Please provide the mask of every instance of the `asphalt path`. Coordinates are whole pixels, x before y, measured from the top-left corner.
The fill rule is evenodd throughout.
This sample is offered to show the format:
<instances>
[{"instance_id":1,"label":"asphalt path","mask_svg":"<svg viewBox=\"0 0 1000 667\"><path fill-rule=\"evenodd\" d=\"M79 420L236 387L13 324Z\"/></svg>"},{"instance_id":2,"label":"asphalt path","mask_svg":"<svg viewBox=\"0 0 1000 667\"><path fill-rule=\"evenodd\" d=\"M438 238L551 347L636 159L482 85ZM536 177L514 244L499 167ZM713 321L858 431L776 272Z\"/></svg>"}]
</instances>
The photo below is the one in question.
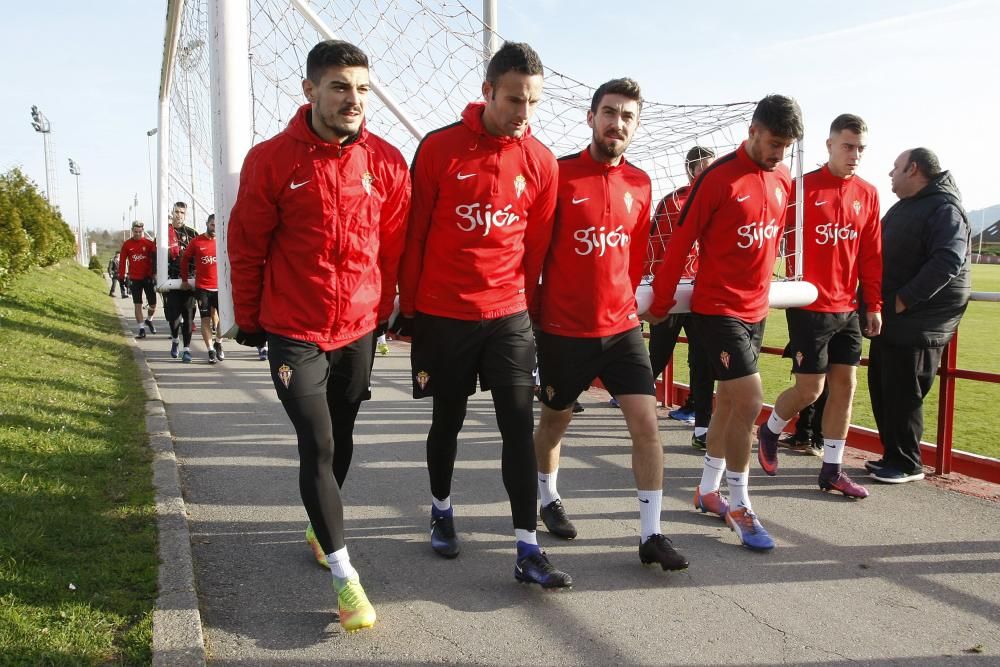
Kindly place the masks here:
<instances>
[{"instance_id":1,"label":"asphalt path","mask_svg":"<svg viewBox=\"0 0 1000 667\"><path fill-rule=\"evenodd\" d=\"M779 546L767 555L746 551L721 520L692 510L692 493L700 478L701 454L689 447L689 426L661 419L666 458L663 527L692 564L686 572L668 573L640 565L637 553L639 524L628 438L621 415L597 389L581 397L587 411L575 417L564 443L559 490L581 535L568 543L538 531L552 562L575 578L572 591L549 592L514 582L514 545L508 504L499 473L499 438L488 393L473 396L460 441L452 494L463 551L456 560L444 560L430 550L428 530L430 500L424 453L431 403L409 398L408 345L393 341L391 356L376 358L373 399L361 408L353 464L344 489L346 537L351 559L379 616L375 628L348 635L339 627L329 573L314 562L302 536L307 520L298 495L295 434L276 398L266 366L251 349L227 343L225 362L211 366L197 333L192 365L169 358L165 326L139 344L156 379L174 441L190 531L194 573L209 664L285 665L338 664L361 665L698 665L793 664L995 665L1000 663L1000 518L998 504L918 483L890 487L871 482L869 499L854 501L817 490L818 458L782 451L780 475L770 479L753 466L750 491L754 507ZM850 454L849 474L864 477L857 453Z\"/></svg>"}]
</instances>

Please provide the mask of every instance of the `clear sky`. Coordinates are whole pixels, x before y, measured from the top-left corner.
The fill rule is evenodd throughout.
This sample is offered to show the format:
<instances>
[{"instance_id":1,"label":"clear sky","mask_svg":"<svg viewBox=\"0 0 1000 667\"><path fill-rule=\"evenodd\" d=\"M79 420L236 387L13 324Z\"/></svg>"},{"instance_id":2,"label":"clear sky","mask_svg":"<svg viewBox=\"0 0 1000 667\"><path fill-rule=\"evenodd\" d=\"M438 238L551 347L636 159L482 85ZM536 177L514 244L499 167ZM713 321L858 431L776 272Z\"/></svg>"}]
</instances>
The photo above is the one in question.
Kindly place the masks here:
<instances>
[{"instance_id":1,"label":"clear sky","mask_svg":"<svg viewBox=\"0 0 1000 667\"><path fill-rule=\"evenodd\" d=\"M995 83L1000 69L1000 1L885 0L837 5L829 2L773 0L769 3L650 1L623 3L557 0L499 0L501 35L533 44L547 65L574 78L595 85L615 76L630 76L641 82L647 99L670 103L718 103L757 99L772 91L797 97L805 113L807 164L823 162L828 124L840 112L860 114L870 126L869 149L859 173L880 188L884 209L894 201L887 174L896 156L904 149L924 145L938 152L944 167L953 171L969 210L1000 203L1000 175L996 166L1000 150L1000 87ZM157 96L165 19L166 0L102 0L92 3L53 0L30 3L6 3L0 29L0 171L17 165L44 188L42 139L30 126L30 105L37 104L52 122L58 199L68 223L76 223L76 190L66 160L71 157L80 164L83 219L88 227L117 229L135 194L139 194L139 218L151 216L146 131L156 125ZM468 0L468 6L478 12L481 2Z\"/></svg>"}]
</instances>

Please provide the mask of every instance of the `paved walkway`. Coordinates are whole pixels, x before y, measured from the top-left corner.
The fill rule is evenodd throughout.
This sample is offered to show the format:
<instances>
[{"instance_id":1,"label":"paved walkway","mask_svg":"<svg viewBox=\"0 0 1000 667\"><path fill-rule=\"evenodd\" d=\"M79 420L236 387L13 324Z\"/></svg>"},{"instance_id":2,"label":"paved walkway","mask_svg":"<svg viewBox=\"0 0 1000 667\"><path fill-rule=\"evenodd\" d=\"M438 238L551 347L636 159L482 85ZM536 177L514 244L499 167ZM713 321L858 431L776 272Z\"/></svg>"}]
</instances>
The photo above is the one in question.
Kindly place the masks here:
<instances>
[{"instance_id":1,"label":"paved walkway","mask_svg":"<svg viewBox=\"0 0 1000 667\"><path fill-rule=\"evenodd\" d=\"M376 360L374 397L359 413L354 461L345 488L346 531L351 557L380 616L375 629L346 636L334 620L336 604L327 573L315 564L302 538L306 520L297 491L297 457L293 431L277 401L265 366L252 350L229 344L225 363L209 367L200 339L195 344L195 363L186 366L168 356L169 341L162 332L139 343L156 378L174 438L189 519L196 583L210 664L293 665L326 664L375 665L470 664L479 665L635 665L806 664L997 665L1000 654L1000 505L920 483L896 487L872 486L872 497L859 503L816 490L817 458L783 453L780 477L768 478L754 468L750 488L755 507L779 545L770 555L747 552L720 520L692 511L691 496L700 476L701 456L689 447L687 426L662 420L666 450L664 529L692 562L689 571L674 574L640 566L637 555L638 521L627 439L622 418L595 389L582 399L587 411L575 418L565 443L559 487L581 537L569 543L538 533L553 562L574 576L574 590L550 593L517 584L512 577L513 547L508 506L500 479L498 435L487 395L474 396L460 441L453 493L463 552L454 562L439 558L428 547L429 490L423 455L431 403L409 399L407 345L393 342L392 356ZM861 478L856 456L850 472Z\"/></svg>"}]
</instances>

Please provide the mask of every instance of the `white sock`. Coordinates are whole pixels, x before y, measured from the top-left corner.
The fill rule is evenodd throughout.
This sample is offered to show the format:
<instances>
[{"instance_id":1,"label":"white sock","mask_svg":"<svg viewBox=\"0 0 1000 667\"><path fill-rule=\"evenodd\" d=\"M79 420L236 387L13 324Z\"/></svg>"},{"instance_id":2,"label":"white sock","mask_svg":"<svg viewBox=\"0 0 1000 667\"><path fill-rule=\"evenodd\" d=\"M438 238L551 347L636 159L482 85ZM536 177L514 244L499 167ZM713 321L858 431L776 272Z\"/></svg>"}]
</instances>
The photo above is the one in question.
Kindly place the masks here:
<instances>
[{"instance_id":1,"label":"white sock","mask_svg":"<svg viewBox=\"0 0 1000 667\"><path fill-rule=\"evenodd\" d=\"M183 349L183 351L188 352L190 351L190 347L189 346L185 346L181 349Z\"/></svg>"},{"instance_id":2,"label":"white sock","mask_svg":"<svg viewBox=\"0 0 1000 667\"><path fill-rule=\"evenodd\" d=\"M449 496L442 500L438 500L438 499L432 496L432 503L434 507L440 511L446 511L451 508L451 501Z\"/></svg>"},{"instance_id":3,"label":"white sock","mask_svg":"<svg viewBox=\"0 0 1000 667\"><path fill-rule=\"evenodd\" d=\"M178 343L179 341L180 340L176 337L172 337L171 339L172 343Z\"/></svg>"},{"instance_id":4,"label":"white sock","mask_svg":"<svg viewBox=\"0 0 1000 667\"><path fill-rule=\"evenodd\" d=\"M705 436L708 431L708 427L694 427L694 436L699 437Z\"/></svg>"},{"instance_id":5,"label":"white sock","mask_svg":"<svg viewBox=\"0 0 1000 667\"><path fill-rule=\"evenodd\" d=\"M346 546L341 549L327 555L327 561L334 579L344 580L358 576L356 570L351 565Z\"/></svg>"},{"instance_id":6,"label":"white sock","mask_svg":"<svg viewBox=\"0 0 1000 667\"><path fill-rule=\"evenodd\" d=\"M729 501L731 506L736 507L744 507L751 510L751 506L748 494L748 487L749 471L741 472L735 472L726 469L726 480L730 495Z\"/></svg>"},{"instance_id":7,"label":"white sock","mask_svg":"<svg viewBox=\"0 0 1000 667\"><path fill-rule=\"evenodd\" d=\"M725 470L725 461L724 457L713 457L707 454L704 457L703 473L701 482L699 486L699 491L704 495L718 490Z\"/></svg>"},{"instance_id":8,"label":"white sock","mask_svg":"<svg viewBox=\"0 0 1000 667\"><path fill-rule=\"evenodd\" d=\"M641 536L641 542L643 543L652 535L661 533L660 519L662 502L662 489L656 490L638 490Z\"/></svg>"},{"instance_id":9,"label":"white sock","mask_svg":"<svg viewBox=\"0 0 1000 667\"><path fill-rule=\"evenodd\" d=\"M561 498L557 490L557 483L558 467L550 473L538 472L538 488L542 506L546 506Z\"/></svg>"},{"instance_id":10,"label":"white sock","mask_svg":"<svg viewBox=\"0 0 1000 667\"><path fill-rule=\"evenodd\" d=\"M536 532L523 529L515 529L514 532L516 541L537 546Z\"/></svg>"},{"instance_id":11,"label":"white sock","mask_svg":"<svg viewBox=\"0 0 1000 667\"><path fill-rule=\"evenodd\" d=\"M783 419L777 414L776 409L773 408L767 421L767 426L773 433L780 434L788 423L789 420Z\"/></svg>"},{"instance_id":12,"label":"white sock","mask_svg":"<svg viewBox=\"0 0 1000 667\"><path fill-rule=\"evenodd\" d=\"M823 463L842 465L846 440L837 440L824 438Z\"/></svg>"}]
</instances>

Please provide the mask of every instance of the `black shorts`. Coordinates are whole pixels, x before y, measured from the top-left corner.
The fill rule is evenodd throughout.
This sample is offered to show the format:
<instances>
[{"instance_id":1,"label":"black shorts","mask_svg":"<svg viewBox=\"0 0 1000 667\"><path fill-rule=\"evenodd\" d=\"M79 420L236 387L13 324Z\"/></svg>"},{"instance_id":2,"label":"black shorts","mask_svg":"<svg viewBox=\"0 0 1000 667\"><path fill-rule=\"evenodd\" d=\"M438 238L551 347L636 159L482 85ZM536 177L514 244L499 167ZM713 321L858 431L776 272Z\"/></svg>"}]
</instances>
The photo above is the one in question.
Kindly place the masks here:
<instances>
[{"instance_id":1,"label":"black shorts","mask_svg":"<svg viewBox=\"0 0 1000 667\"><path fill-rule=\"evenodd\" d=\"M370 333L345 346L325 353L314 343L268 334L267 341L269 350L268 359L272 378L278 397L281 401L319 394L324 394L350 402L360 402L371 398L370 380L374 355L374 337Z\"/></svg>"},{"instance_id":2,"label":"black shorts","mask_svg":"<svg viewBox=\"0 0 1000 667\"><path fill-rule=\"evenodd\" d=\"M217 290L198 289L195 290L195 297L200 316L202 319L210 316L212 310L218 311L219 306Z\"/></svg>"},{"instance_id":3,"label":"black shorts","mask_svg":"<svg viewBox=\"0 0 1000 667\"><path fill-rule=\"evenodd\" d=\"M857 312L837 313L818 312L797 308L788 308L786 312L789 336L789 342L785 356L792 359L792 372L807 374L822 374L827 372L830 364L859 365L862 353L862 336Z\"/></svg>"},{"instance_id":4,"label":"black shorts","mask_svg":"<svg viewBox=\"0 0 1000 667\"><path fill-rule=\"evenodd\" d=\"M132 299L134 304L143 304L143 294L145 294L146 305L154 308L157 304L157 299L154 280L150 277L142 280L130 280L130 286Z\"/></svg>"},{"instance_id":5,"label":"black shorts","mask_svg":"<svg viewBox=\"0 0 1000 667\"><path fill-rule=\"evenodd\" d=\"M571 406L581 393L587 389L593 379L598 377L612 396L639 394L655 396L654 377L640 326L626 332L601 338L567 337L540 332L536 333L540 384L540 400L553 410L564 410Z\"/></svg>"},{"instance_id":6,"label":"black shorts","mask_svg":"<svg viewBox=\"0 0 1000 667\"><path fill-rule=\"evenodd\" d=\"M714 377L719 381L734 380L758 373L758 361L764 333L766 319L755 323L746 322L735 317L692 313L692 322L700 344L711 363Z\"/></svg>"},{"instance_id":7,"label":"black shorts","mask_svg":"<svg viewBox=\"0 0 1000 667\"><path fill-rule=\"evenodd\" d=\"M411 347L411 367L414 399L432 396L468 396L475 393L477 377L483 391L496 387L534 386L532 373L535 366L535 344L527 311L494 319L468 321L417 313Z\"/></svg>"}]
</instances>

